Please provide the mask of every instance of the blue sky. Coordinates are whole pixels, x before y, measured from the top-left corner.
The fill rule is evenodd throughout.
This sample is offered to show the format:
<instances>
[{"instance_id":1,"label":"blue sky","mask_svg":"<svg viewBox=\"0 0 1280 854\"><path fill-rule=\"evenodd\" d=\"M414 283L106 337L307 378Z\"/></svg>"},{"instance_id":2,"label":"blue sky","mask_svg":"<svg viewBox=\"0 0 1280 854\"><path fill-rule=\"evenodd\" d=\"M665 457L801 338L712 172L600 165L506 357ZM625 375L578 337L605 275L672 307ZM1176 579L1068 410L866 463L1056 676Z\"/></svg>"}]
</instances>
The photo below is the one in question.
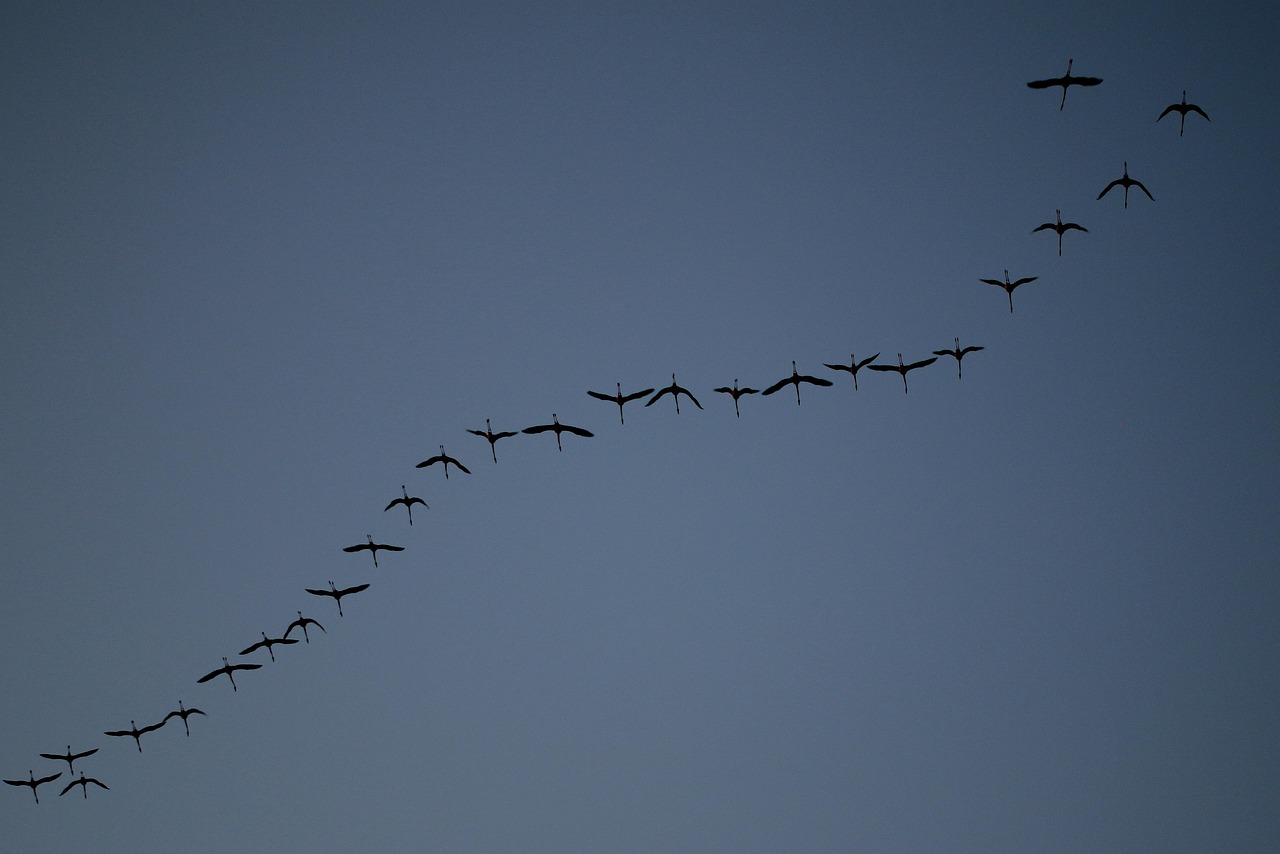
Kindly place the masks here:
<instances>
[{"instance_id":1,"label":"blue sky","mask_svg":"<svg viewBox=\"0 0 1280 854\"><path fill-rule=\"evenodd\" d=\"M37 753L100 747L82 766L110 792L0 792L9 844L35 850L890 851L1271 850L1277 838L1277 390L1276 110L1258 88L1276 72L1276 12L1192 2L1144 12L1100 4L907 5L870 11L846 4L233 4L206 6L10 3L0 14L2 220L3 539L3 778L61 770ZM329 630L236 681L194 682L266 632L277 636L301 609ZM909 395L896 375L828 371L851 354L920 360L958 338L985 350L911 373ZM626 423L585 391L663 387L674 373L705 407L628 404ZM741 400L741 419L716 385L766 386L790 374L791 363L836 385ZM517 436L490 449L465 429L520 430L555 414L596 437ZM142 752L101 732L159 720L181 700L209 715L144 736ZM1037 93L1024 83L1062 74L1068 58L1103 85ZM1156 198L1095 198L1125 164ZM1064 239L1030 231L1058 209L1090 230ZM1155 119L1185 89L1213 121ZM473 474L414 468L444 444ZM302 589L371 584L337 609ZM343 554L367 536L406 547L402 554ZM382 512L404 485L431 510ZM1013 298L977 280L1038 275Z\"/></svg>"}]
</instances>

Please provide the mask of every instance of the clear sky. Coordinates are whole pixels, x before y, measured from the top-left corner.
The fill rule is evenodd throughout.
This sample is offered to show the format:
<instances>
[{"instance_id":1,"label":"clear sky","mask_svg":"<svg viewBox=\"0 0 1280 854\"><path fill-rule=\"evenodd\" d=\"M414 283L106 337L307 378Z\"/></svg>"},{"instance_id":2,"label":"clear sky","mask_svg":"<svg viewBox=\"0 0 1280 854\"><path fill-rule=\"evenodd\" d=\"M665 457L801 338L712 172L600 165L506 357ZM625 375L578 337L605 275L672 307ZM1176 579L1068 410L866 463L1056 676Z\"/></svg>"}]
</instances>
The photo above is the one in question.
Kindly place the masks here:
<instances>
[{"instance_id":1,"label":"clear sky","mask_svg":"<svg viewBox=\"0 0 1280 854\"><path fill-rule=\"evenodd\" d=\"M1277 180L1279 14L1264 4L811 4L782 3L6 3L0 11L0 453L0 571L0 775L65 773L39 793L3 786L0 820L10 850L179 851L1270 851L1280 844L1280 539ZM912 372L908 395L894 373L837 374L824 362L921 360L955 339L986 349ZM615 406L585 394L667 386L673 373L702 403ZM740 419L718 385L766 386L789 375L791 363L836 385L742 398ZM263 631L278 637L300 609L326 626L307 643L238 657ZM465 429L520 430L553 416L596 437L520 435L490 447ZM59 797L67 766L39 755L100 748L75 766L111 787ZM181 700L208 713L131 741L102 733L159 720ZM1026 81L1063 75L1069 57L1101 86L1033 92ZM1154 195L1095 198L1125 166ZM1212 121L1155 121L1185 91ZM226 655L263 669L197 685ZM442 445L473 473L414 468ZM370 583L342 607L306 591ZM1034 233L1058 209L1089 232ZM383 512L404 485L431 509ZM1013 297L980 281L1037 275ZM369 535L404 552L343 554Z\"/></svg>"}]
</instances>

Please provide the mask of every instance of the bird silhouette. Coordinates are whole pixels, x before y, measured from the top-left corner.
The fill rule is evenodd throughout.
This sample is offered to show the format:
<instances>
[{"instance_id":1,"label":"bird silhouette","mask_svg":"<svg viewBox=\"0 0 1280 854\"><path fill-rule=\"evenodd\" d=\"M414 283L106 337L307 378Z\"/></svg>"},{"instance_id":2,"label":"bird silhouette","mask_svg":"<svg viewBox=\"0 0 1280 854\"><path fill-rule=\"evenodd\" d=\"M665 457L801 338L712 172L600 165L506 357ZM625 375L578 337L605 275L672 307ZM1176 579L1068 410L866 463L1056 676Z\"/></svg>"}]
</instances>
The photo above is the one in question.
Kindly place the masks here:
<instances>
[{"instance_id":1,"label":"bird silhouette","mask_svg":"<svg viewBox=\"0 0 1280 854\"><path fill-rule=\"evenodd\" d=\"M536 434L548 431L555 431L558 449L562 451L560 433L567 432L584 437L594 437L593 433L583 428L569 425L564 425L559 422L557 415L553 412L553 423L533 426L528 428L524 428L522 432L529 434Z\"/></svg>"},{"instance_id":2,"label":"bird silhouette","mask_svg":"<svg viewBox=\"0 0 1280 854\"><path fill-rule=\"evenodd\" d=\"M1127 160L1124 164L1124 171L1122 177L1111 181L1099 194L1097 199L1101 199L1113 188L1117 186L1123 187L1124 191L1124 207L1127 208L1127 199L1128 191L1131 186L1135 186L1142 190L1154 202L1154 198L1147 189L1141 182L1131 178L1127 171Z\"/></svg>"},{"instance_id":3,"label":"bird silhouette","mask_svg":"<svg viewBox=\"0 0 1280 854\"><path fill-rule=\"evenodd\" d=\"M134 738L137 745L138 752L142 752L140 740L140 736L145 733L157 730L164 726L167 718L158 723L140 728L137 728L135 721L131 720L131 729L127 730L113 731L108 731L103 734L108 736L119 737L129 736ZM210 677L205 677L202 681Z\"/></svg>"},{"instance_id":4,"label":"bird silhouette","mask_svg":"<svg viewBox=\"0 0 1280 854\"><path fill-rule=\"evenodd\" d=\"M734 403L736 416L740 417L739 406L738 400L741 396L751 394L759 393L759 390L747 387L739 388L737 379L736 377L732 388L726 387L719 387L712 390L716 392L725 393L731 395Z\"/></svg>"},{"instance_id":5,"label":"bird silhouette","mask_svg":"<svg viewBox=\"0 0 1280 854\"><path fill-rule=\"evenodd\" d=\"M298 618L287 627L284 637L287 638L294 628L299 628L303 631L305 640L309 645L308 625L314 625L319 628L322 632L327 633L323 626L317 621L311 618L304 617L301 611L297 611Z\"/></svg>"},{"instance_id":6,"label":"bird silhouette","mask_svg":"<svg viewBox=\"0 0 1280 854\"><path fill-rule=\"evenodd\" d=\"M857 372L879 357L879 352L872 356L859 362L851 352L850 357L851 360L850 365L823 363L827 367L834 370L848 371L851 374L856 391L857 389Z\"/></svg>"},{"instance_id":7,"label":"bird silhouette","mask_svg":"<svg viewBox=\"0 0 1280 854\"><path fill-rule=\"evenodd\" d=\"M490 444L494 462L496 463L496 442L500 439L517 436L518 432L508 432L506 431L494 433L491 428L490 419L486 419L486 428L484 431L468 429L467 432L486 438Z\"/></svg>"},{"instance_id":8,"label":"bird silhouette","mask_svg":"<svg viewBox=\"0 0 1280 854\"><path fill-rule=\"evenodd\" d=\"M415 467L420 468L427 467L436 463L443 463L446 479L449 479L449 465L452 464L464 473L470 474L470 470L465 467L461 462L454 458L445 454L443 445L440 445L440 454L431 457L415 465Z\"/></svg>"},{"instance_id":9,"label":"bird silhouette","mask_svg":"<svg viewBox=\"0 0 1280 854\"><path fill-rule=\"evenodd\" d=\"M275 662L274 653L272 647L277 644L284 645L291 645L297 643L296 639L288 639L287 637L275 638L268 638L265 632L262 632L262 640L254 643L247 647L238 654L243 655L248 655L260 648L267 648L272 661Z\"/></svg>"},{"instance_id":10,"label":"bird silhouette","mask_svg":"<svg viewBox=\"0 0 1280 854\"><path fill-rule=\"evenodd\" d=\"M46 777L38 778L34 778L33 771L29 769L29 780L4 780L5 783L15 786L26 786L31 788L37 804L39 803L38 798L37 787L46 783L57 779L61 776L61 772Z\"/></svg>"},{"instance_id":11,"label":"bird silhouette","mask_svg":"<svg viewBox=\"0 0 1280 854\"><path fill-rule=\"evenodd\" d=\"M677 415L679 413L679 396L682 394L688 397L699 409L703 408L694 395L684 388L678 385L675 380L675 375L673 372L672 377L672 384L658 391L650 400L645 403L646 407L651 406L664 395L670 393L673 397L675 401Z\"/></svg>"},{"instance_id":12,"label":"bird silhouette","mask_svg":"<svg viewBox=\"0 0 1280 854\"><path fill-rule=\"evenodd\" d=\"M1067 89L1070 85L1089 86L1094 86L1103 82L1101 78L1072 76L1071 71L1073 60L1069 58L1067 72L1062 77L1031 81L1027 83L1028 87L1034 89L1044 89L1056 86L1061 86L1063 91L1060 106L1060 111L1064 108Z\"/></svg>"},{"instance_id":13,"label":"bird silhouette","mask_svg":"<svg viewBox=\"0 0 1280 854\"><path fill-rule=\"evenodd\" d=\"M969 346L962 349L959 346L959 338L953 339L955 343L955 349L946 349L937 351L933 351L935 355L940 356L949 355L954 357L957 361L958 379L962 377L962 371L961 366L963 357L969 353L983 350L984 346Z\"/></svg>"},{"instance_id":14,"label":"bird silhouette","mask_svg":"<svg viewBox=\"0 0 1280 854\"><path fill-rule=\"evenodd\" d=\"M238 691L234 678L234 672L238 670L251 670L260 669L263 665L255 664L244 664L230 665L227 658L223 657L224 666L214 670L198 679L197 683L204 683L216 678L216 676L225 674L229 679L233 687L233 691Z\"/></svg>"},{"instance_id":15,"label":"bird silhouette","mask_svg":"<svg viewBox=\"0 0 1280 854\"><path fill-rule=\"evenodd\" d=\"M870 370L883 371L887 372L891 371L900 373L904 383L904 393L907 393L907 373L912 370L918 369L938 361L936 356L923 360L908 364L903 363L902 353L898 353L898 365L878 365L874 364L869 366Z\"/></svg>"},{"instance_id":16,"label":"bird silhouette","mask_svg":"<svg viewBox=\"0 0 1280 854\"><path fill-rule=\"evenodd\" d=\"M358 585L340 590L337 589L333 581L329 581L330 590L305 588L306 592L320 596L329 596L333 597L339 608L340 617L344 616L343 615L341 604L341 598L346 595L363 591L370 586L368 583Z\"/></svg>"},{"instance_id":17,"label":"bird silhouette","mask_svg":"<svg viewBox=\"0 0 1280 854\"><path fill-rule=\"evenodd\" d=\"M1058 254L1061 258L1062 252L1062 237L1065 232L1073 229L1082 231L1087 233L1087 229L1074 222L1062 223L1060 209L1056 211L1056 223L1047 222L1040 225L1033 229L1031 234L1046 229L1055 231L1058 236Z\"/></svg>"},{"instance_id":18,"label":"bird silhouette","mask_svg":"<svg viewBox=\"0 0 1280 854\"><path fill-rule=\"evenodd\" d=\"M74 773L74 761L94 754L99 750L96 748L79 753L72 753L70 745L68 745L66 754L56 754L40 753L40 757L55 760L62 760L68 762L71 773Z\"/></svg>"},{"instance_id":19,"label":"bird silhouette","mask_svg":"<svg viewBox=\"0 0 1280 854\"><path fill-rule=\"evenodd\" d=\"M408 496L406 487L402 484L403 497L392 500L384 509L384 513L396 505L403 504L408 509L409 524L413 526L412 513L412 505L419 504L429 509L429 505L421 498Z\"/></svg>"},{"instance_id":20,"label":"bird silhouette","mask_svg":"<svg viewBox=\"0 0 1280 854\"><path fill-rule=\"evenodd\" d=\"M604 393L588 390L587 394L594 398L604 401L612 402L618 405L620 417L620 423L625 423L623 415L623 407L625 403L644 397L652 393L654 389L650 388L625 395L621 394L620 383L616 383L617 391L616 395L608 395Z\"/></svg>"},{"instance_id":21,"label":"bird silhouette","mask_svg":"<svg viewBox=\"0 0 1280 854\"><path fill-rule=\"evenodd\" d=\"M1188 112L1193 112L1200 115L1208 121L1210 120L1207 114L1198 106L1194 104L1189 104L1186 99L1186 90L1183 90L1181 103L1174 103L1167 106L1157 119L1157 122L1161 120L1167 115L1172 112L1178 112L1180 115L1180 137L1184 135L1185 119Z\"/></svg>"},{"instance_id":22,"label":"bird silhouette","mask_svg":"<svg viewBox=\"0 0 1280 854\"><path fill-rule=\"evenodd\" d=\"M186 708L181 700L179 702L179 709L169 712L165 718L165 723L169 718L176 717L182 718L186 734L189 738L189 730L188 719L191 714L198 714L207 717L207 713L195 707L190 708Z\"/></svg>"},{"instance_id":23,"label":"bird silhouette","mask_svg":"<svg viewBox=\"0 0 1280 854\"><path fill-rule=\"evenodd\" d=\"M59 796L65 795L68 792L76 785L81 785L84 798L87 799L87 786L91 783L109 791L109 787L104 784L95 778L86 778L82 770L79 779L71 782L61 791Z\"/></svg>"},{"instance_id":24,"label":"bird silhouette","mask_svg":"<svg viewBox=\"0 0 1280 854\"><path fill-rule=\"evenodd\" d=\"M374 543L371 535L366 535L369 542L342 548L344 552L352 553L364 550L369 550L372 554L375 567L378 566L376 555L377 550L383 550L395 552L403 551L404 547L385 544Z\"/></svg>"},{"instance_id":25,"label":"bird silhouette","mask_svg":"<svg viewBox=\"0 0 1280 854\"><path fill-rule=\"evenodd\" d=\"M1004 271L1005 277L1004 281L992 279L981 279L978 281L1003 288L1007 292L1011 314L1013 311L1012 294L1014 290L1021 285L1035 281L1039 277L1026 277L1010 282L1008 270Z\"/></svg>"},{"instance_id":26,"label":"bird silhouette","mask_svg":"<svg viewBox=\"0 0 1280 854\"><path fill-rule=\"evenodd\" d=\"M834 384L829 380L807 375L799 375L793 359L792 364L792 375L779 381L763 390L762 394L767 396L773 394L788 384L794 385L798 406L800 403L800 383L808 383L818 386L830 386Z\"/></svg>"}]
</instances>

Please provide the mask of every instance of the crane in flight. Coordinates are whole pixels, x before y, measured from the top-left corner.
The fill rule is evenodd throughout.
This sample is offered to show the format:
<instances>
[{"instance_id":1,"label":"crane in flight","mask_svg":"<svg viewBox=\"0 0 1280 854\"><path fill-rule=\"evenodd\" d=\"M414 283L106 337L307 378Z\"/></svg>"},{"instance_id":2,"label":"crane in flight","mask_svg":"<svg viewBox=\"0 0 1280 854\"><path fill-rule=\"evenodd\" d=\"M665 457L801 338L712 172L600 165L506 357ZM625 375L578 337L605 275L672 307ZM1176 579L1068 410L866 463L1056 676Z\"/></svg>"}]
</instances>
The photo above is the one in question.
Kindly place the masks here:
<instances>
[{"instance_id":1,"label":"crane in flight","mask_svg":"<svg viewBox=\"0 0 1280 854\"><path fill-rule=\"evenodd\" d=\"M402 489L403 497L392 500L384 509L384 512L388 511L393 507L402 503L408 510L409 525L413 526L412 513L412 505L419 504L430 510L426 502L419 497L412 497L408 496L406 487L402 483Z\"/></svg>"},{"instance_id":2,"label":"crane in flight","mask_svg":"<svg viewBox=\"0 0 1280 854\"><path fill-rule=\"evenodd\" d=\"M486 429L482 431L468 428L467 432L486 438L490 444L494 462L496 463L496 442L500 439L517 436L517 432L502 431L497 433L493 432L491 428L490 419L486 418Z\"/></svg>"},{"instance_id":3,"label":"crane in flight","mask_svg":"<svg viewBox=\"0 0 1280 854\"><path fill-rule=\"evenodd\" d=\"M329 581L330 590L304 588L306 592L320 596L331 596L337 604L339 609L340 617L343 617L341 602L341 598L346 595L360 592L371 586L367 583L358 585L338 590L333 581Z\"/></svg>"},{"instance_id":4,"label":"crane in flight","mask_svg":"<svg viewBox=\"0 0 1280 854\"><path fill-rule=\"evenodd\" d=\"M286 637L276 638L268 638L265 632L262 632L262 640L254 643L238 653L242 656L250 654L260 648L267 648L272 661L275 662L274 653L272 647L277 644L282 645L291 645L297 643L296 639L290 639Z\"/></svg>"},{"instance_id":5,"label":"crane in flight","mask_svg":"<svg viewBox=\"0 0 1280 854\"><path fill-rule=\"evenodd\" d=\"M1011 314L1013 311L1012 294L1014 290L1021 285L1035 281L1039 277L1025 277L1011 282L1007 268L1004 272L1005 276L1004 281L992 279L981 279L978 281L1003 288L1007 292Z\"/></svg>"},{"instance_id":6,"label":"crane in flight","mask_svg":"<svg viewBox=\"0 0 1280 854\"><path fill-rule=\"evenodd\" d=\"M173 717L178 717L183 720L185 733L189 737L189 730L188 719L191 714L198 714L207 717L207 713L195 707L188 708L184 706L181 700L179 702L179 709L169 712L165 717L164 722Z\"/></svg>"},{"instance_id":7,"label":"crane in flight","mask_svg":"<svg viewBox=\"0 0 1280 854\"><path fill-rule=\"evenodd\" d=\"M74 761L78 759L85 758L98 752L97 748L78 753L72 753L70 745L68 745L66 754L56 754L40 753L39 755L43 758L54 760L62 760L68 762L71 773L74 773Z\"/></svg>"},{"instance_id":8,"label":"crane in flight","mask_svg":"<svg viewBox=\"0 0 1280 854\"><path fill-rule=\"evenodd\" d=\"M142 752L140 740L140 736L145 733L157 730L164 726L167 718L158 723L138 728L135 721L131 720L131 727L129 730L111 731L106 731L104 735L115 737L133 737L137 745L138 752Z\"/></svg>"},{"instance_id":9,"label":"crane in flight","mask_svg":"<svg viewBox=\"0 0 1280 854\"><path fill-rule=\"evenodd\" d=\"M902 353L898 353L898 365L878 365L874 364L869 366L870 370L882 371L886 372L891 371L900 373L904 384L904 393L908 393L907 382L907 372L927 366L937 361L937 356L908 364L903 363Z\"/></svg>"},{"instance_id":10,"label":"crane in flight","mask_svg":"<svg viewBox=\"0 0 1280 854\"><path fill-rule=\"evenodd\" d=\"M1073 60L1069 58L1067 72L1062 77L1031 81L1027 83L1028 87L1034 89L1045 89L1057 86L1062 86L1062 98L1060 104L1060 111L1064 108L1067 89L1070 85L1089 86L1095 86L1103 82L1101 78L1092 77L1072 76L1071 71Z\"/></svg>"},{"instance_id":11,"label":"crane in flight","mask_svg":"<svg viewBox=\"0 0 1280 854\"><path fill-rule=\"evenodd\" d=\"M371 535L367 535L368 542L342 548L344 552L352 553L364 550L369 550L372 554L375 567L379 567L375 553L379 550L383 550L395 552L403 551L404 547L395 546L386 544L374 543Z\"/></svg>"},{"instance_id":12,"label":"crane in flight","mask_svg":"<svg viewBox=\"0 0 1280 854\"><path fill-rule=\"evenodd\" d=\"M1206 121L1210 121L1208 115L1197 105L1188 103L1186 97L1186 90L1183 90L1181 103L1174 103L1167 106L1157 119L1158 122L1171 112L1178 112L1180 115L1180 137L1183 136L1185 125L1185 119L1188 112L1195 113L1203 117Z\"/></svg>"},{"instance_id":13,"label":"crane in flight","mask_svg":"<svg viewBox=\"0 0 1280 854\"><path fill-rule=\"evenodd\" d=\"M196 680L199 683L204 683L224 674L229 678L233 688L233 692L238 690L234 678L234 672L238 670L251 670L260 669L263 665L255 664L245 664L229 665L227 657L223 657L224 666L214 670Z\"/></svg>"},{"instance_id":14,"label":"crane in flight","mask_svg":"<svg viewBox=\"0 0 1280 854\"><path fill-rule=\"evenodd\" d=\"M1101 199L1112 189L1117 186L1123 187L1124 193L1124 206L1127 210L1127 199L1128 191L1131 186L1135 186L1142 190L1154 202L1154 198L1146 187L1140 181L1130 178L1127 169L1127 160L1124 164L1124 169L1122 177L1111 181L1099 194L1097 199Z\"/></svg>"},{"instance_id":15,"label":"crane in flight","mask_svg":"<svg viewBox=\"0 0 1280 854\"><path fill-rule=\"evenodd\" d=\"M857 375L858 371L867 366L880 356L879 352L859 362L852 352L850 355L850 365L824 363L825 366L833 370L846 371L850 373L853 379L853 383L856 391L858 387L857 382Z\"/></svg>"},{"instance_id":16,"label":"crane in flight","mask_svg":"<svg viewBox=\"0 0 1280 854\"><path fill-rule=\"evenodd\" d=\"M679 396L682 394L688 397L699 409L703 408L694 395L686 389L677 384L674 372L672 375L672 384L659 390L650 400L645 403L646 407L651 406L664 395L670 393L675 401L676 411L679 415Z\"/></svg>"},{"instance_id":17,"label":"crane in flight","mask_svg":"<svg viewBox=\"0 0 1280 854\"><path fill-rule=\"evenodd\" d=\"M87 786L91 783L100 787L107 791L110 788L95 778L86 778L84 772L82 771L79 779L71 782L60 792L60 796L64 795L77 785L82 786L82 791L87 801Z\"/></svg>"},{"instance_id":18,"label":"crane in flight","mask_svg":"<svg viewBox=\"0 0 1280 854\"><path fill-rule=\"evenodd\" d=\"M792 374L763 390L762 395L768 396L778 391L787 385L794 385L798 406L800 403L800 383L807 383L819 386L830 386L834 384L829 380L812 376L798 374L796 362L792 359Z\"/></svg>"},{"instance_id":19,"label":"crane in flight","mask_svg":"<svg viewBox=\"0 0 1280 854\"><path fill-rule=\"evenodd\" d=\"M953 357L957 360L958 379L962 379L962 371L961 366L963 357L969 353L983 350L984 346L971 346L960 349L958 337L953 339L955 343L955 349L945 349L937 351L933 351L936 356L943 356L948 355Z\"/></svg>"},{"instance_id":20,"label":"crane in flight","mask_svg":"<svg viewBox=\"0 0 1280 854\"><path fill-rule=\"evenodd\" d=\"M15 786L26 786L31 788L37 804L39 803L37 789L39 786L57 779L61 776L61 772L38 779L34 777L33 771L29 769L29 780L4 780L5 783Z\"/></svg>"},{"instance_id":21,"label":"crane in flight","mask_svg":"<svg viewBox=\"0 0 1280 854\"><path fill-rule=\"evenodd\" d=\"M322 630L322 632L327 633L323 626L317 621L311 618L304 617L301 611L297 611L298 618L287 627L284 637L287 638L294 628L300 628L303 632L305 641L309 644L309 638L307 630L307 625L314 625Z\"/></svg>"},{"instance_id":22,"label":"crane in flight","mask_svg":"<svg viewBox=\"0 0 1280 854\"><path fill-rule=\"evenodd\" d=\"M415 468L422 468L427 467L436 463L443 463L446 479L449 479L449 464L453 465L464 473L470 474L470 470L464 466L461 462L454 458L445 454L443 445L439 445L440 453L416 464Z\"/></svg>"},{"instance_id":23,"label":"crane in flight","mask_svg":"<svg viewBox=\"0 0 1280 854\"><path fill-rule=\"evenodd\" d=\"M603 401L612 402L618 405L620 417L620 423L625 423L623 412L623 408L624 404L651 394L654 391L653 387L625 395L621 393L620 383L616 383L617 391L615 395L609 395L604 393L588 390L587 394L592 397Z\"/></svg>"},{"instance_id":24,"label":"crane in flight","mask_svg":"<svg viewBox=\"0 0 1280 854\"><path fill-rule=\"evenodd\" d=\"M583 428L562 424L558 420L557 413L553 413L553 424L534 425L521 431L527 434L536 434L549 431L555 432L558 449L562 452L561 439L561 434L566 432L583 437L594 437L593 433Z\"/></svg>"},{"instance_id":25,"label":"crane in flight","mask_svg":"<svg viewBox=\"0 0 1280 854\"><path fill-rule=\"evenodd\" d=\"M1056 232L1058 236L1058 254L1060 258L1062 254L1062 237L1065 232L1074 229L1087 233L1088 229L1083 227L1076 223L1072 222L1062 223L1060 209L1056 211L1056 223L1046 222L1033 229L1031 234L1043 230L1052 230Z\"/></svg>"},{"instance_id":26,"label":"crane in flight","mask_svg":"<svg viewBox=\"0 0 1280 854\"><path fill-rule=\"evenodd\" d=\"M739 398L744 395L759 393L759 390L747 387L739 388L737 378L735 378L733 387L719 387L712 390L716 392L729 394L733 399L735 410L735 415L740 418L739 403Z\"/></svg>"}]
</instances>

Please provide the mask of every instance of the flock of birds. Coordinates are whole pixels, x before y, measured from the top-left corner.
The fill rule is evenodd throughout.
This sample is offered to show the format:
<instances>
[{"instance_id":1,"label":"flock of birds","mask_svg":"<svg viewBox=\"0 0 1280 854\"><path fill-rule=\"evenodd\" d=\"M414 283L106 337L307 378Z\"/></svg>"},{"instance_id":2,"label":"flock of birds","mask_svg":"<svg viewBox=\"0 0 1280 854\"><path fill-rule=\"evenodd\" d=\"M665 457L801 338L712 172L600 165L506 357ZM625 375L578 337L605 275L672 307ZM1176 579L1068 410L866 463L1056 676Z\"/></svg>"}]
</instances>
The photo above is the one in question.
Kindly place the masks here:
<instances>
[{"instance_id":1,"label":"flock of birds","mask_svg":"<svg viewBox=\"0 0 1280 854\"><path fill-rule=\"evenodd\" d=\"M832 371L850 373L855 392L858 388L858 372L863 369L900 375L905 394L908 390L907 373L932 365L941 357L950 356L956 360L957 378L961 379L964 356L985 349L974 344L962 348L958 336L952 348L936 349L931 357L907 363L899 352L896 363L874 363L880 352L860 360L851 352L848 363L823 363ZM617 405L621 424L625 424L625 404L646 398L646 408L670 394L678 415L682 395L700 410L704 407L690 390L679 385L673 372L671 384L660 389L648 388L624 394L618 382L614 394L588 390L590 397ZM740 417L740 397L757 394L770 396L792 385L799 406L802 384L828 388L835 384L829 379L800 373L794 360L790 373L762 390L741 386L735 377L732 386L720 386L712 390L732 397L736 417ZM488 418L483 430L468 428L467 432L488 440L493 462L497 463L496 442L522 434L554 433L558 450L563 451L561 436L565 433L589 439L595 435L585 428L561 423L553 412L551 423L534 425L517 431L494 431ZM173 718L181 719L186 735L190 737L189 717L208 714L179 700L177 709L167 713L159 722L140 727L131 719L129 729L104 731L104 736L134 739L138 752L142 752L141 736L162 729ZM274 647L298 644L298 639L290 636L296 629L309 645L308 626L327 632L318 621L299 612L279 637L263 637L240 651L242 658L264 648L275 663ZM1072 60L1068 60L1067 72L1060 77L1028 82L1030 89L1063 88L1059 110L1063 110L1069 86L1093 87L1103 82L1100 78L1072 76ZM222 657L223 665L194 680L201 685L225 675L236 693L235 672L261 669L263 664L244 662L230 663L229 657ZM333 599L342 618L342 598L369 589L368 582L340 589L330 580L328 589L304 588L307 593ZM1098 195L1099 201L1117 186L1123 190L1125 208L1130 187L1136 187L1154 202L1154 198L1145 185L1129 176L1127 161L1121 177L1109 182ZM1156 122L1175 112L1180 115L1180 137L1185 133L1185 120L1189 112L1210 120L1202 108L1187 102L1185 89L1180 103L1172 103L1161 112ZM97 747L74 753L68 744L65 753L39 753L40 758L68 764L68 775L75 774L74 763L99 753ZM472 473L462 462L446 453L442 444L439 453L417 464L418 469L440 464L448 480L450 465L466 475ZM30 788L38 805L38 787L61 779L62 771L37 778L31 768L26 779L4 779L10 786ZM342 548L347 553L370 551L374 566L378 566L377 551L402 552L405 547L375 542L370 534L364 542ZM1013 310L1013 290L1038 278L1033 276L1011 280L1007 268L1002 279L978 279L983 283L1001 287L1007 294L1011 314ZM1088 231L1076 222L1063 222L1058 209L1055 221L1039 225L1031 231L1052 230L1058 236L1058 256L1062 255L1062 237L1068 230ZM414 505L430 508L422 498L408 495L407 486L401 485L402 496L389 502L383 512L404 505L412 527ZM108 790L109 786L94 777L86 777L83 770L60 791L61 797L79 785L86 800L90 784Z\"/></svg>"}]
</instances>

